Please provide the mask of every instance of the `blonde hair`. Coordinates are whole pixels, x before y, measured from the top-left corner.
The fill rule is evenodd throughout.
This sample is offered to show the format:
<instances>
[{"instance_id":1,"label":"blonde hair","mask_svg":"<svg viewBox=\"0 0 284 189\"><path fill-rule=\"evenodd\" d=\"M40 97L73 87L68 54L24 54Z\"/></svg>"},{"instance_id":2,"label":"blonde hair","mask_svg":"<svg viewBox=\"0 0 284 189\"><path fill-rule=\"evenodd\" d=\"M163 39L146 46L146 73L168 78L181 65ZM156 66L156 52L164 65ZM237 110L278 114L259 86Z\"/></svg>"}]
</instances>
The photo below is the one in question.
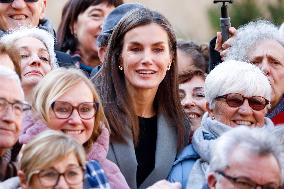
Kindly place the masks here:
<instances>
[{"instance_id":1,"label":"blonde hair","mask_svg":"<svg viewBox=\"0 0 284 189\"><path fill-rule=\"evenodd\" d=\"M105 116L101 103L101 101L95 88L91 81L84 75L82 71L72 68L66 69L68 68L59 68L54 70L53 70L46 75L38 84L35 88L34 91L33 101L32 105L36 112L38 112L46 123L48 123L50 119L49 113L52 103L74 86L81 82L85 83L89 88L93 94L93 98L95 102L99 103L98 111L95 116L95 120L93 132L91 137L84 145L87 152L96 140L99 135L100 135L101 131L100 125L105 125L108 129L108 123Z\"/></svg>"},{"instance_id":2,"label":"blonde hair","mask_svg":"<svg viewBox=\"0 0 284 189\"><path fill-rule=\"evenodd\" d=\"M48 168L55 162L57 162L64 158L73 153L76 157L80 166L84 167L86 162L86 158L84 150L82 146L69 136L63 133L51 130L43 132L36 136L36 137L23 147L23 153L19 163L20 167L19 166L20 170L24 172L28 183L32 177L32 172L42 169Z\"/></svg>"}]
</instances>

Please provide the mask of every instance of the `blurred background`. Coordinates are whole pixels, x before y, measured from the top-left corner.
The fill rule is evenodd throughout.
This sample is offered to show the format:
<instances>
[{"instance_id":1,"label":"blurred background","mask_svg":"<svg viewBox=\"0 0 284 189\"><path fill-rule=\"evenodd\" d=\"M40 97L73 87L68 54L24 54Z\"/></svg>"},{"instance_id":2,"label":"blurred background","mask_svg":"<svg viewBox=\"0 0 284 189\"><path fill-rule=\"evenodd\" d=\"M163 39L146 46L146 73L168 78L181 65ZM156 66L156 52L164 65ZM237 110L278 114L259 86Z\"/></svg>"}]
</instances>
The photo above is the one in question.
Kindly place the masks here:
<instances>
[{"instance_id":1,"label":"blurred background","mask_svg":"<svg viewBox=\"0 0 284 189\"><path fill-rule=\"evenodd\" d=\"M213 0L123 0L126 2L137 2L142 4L149 8L159 11L169 19L174 28L179 39L191 40L198 43L207 43L216 33L219 29L219 20L221 4L213 4ZM234 3L229 5L229 14L231 18L232 26L237 27L246 23L249 21L264 18L268 19L279 25L284 21L284 0L234 0ZM68 0L47 0L47 11L46 16L51 20L54 25L55 30L60 22L62 8L67 1Z\"/></svg>"}]
</instances>

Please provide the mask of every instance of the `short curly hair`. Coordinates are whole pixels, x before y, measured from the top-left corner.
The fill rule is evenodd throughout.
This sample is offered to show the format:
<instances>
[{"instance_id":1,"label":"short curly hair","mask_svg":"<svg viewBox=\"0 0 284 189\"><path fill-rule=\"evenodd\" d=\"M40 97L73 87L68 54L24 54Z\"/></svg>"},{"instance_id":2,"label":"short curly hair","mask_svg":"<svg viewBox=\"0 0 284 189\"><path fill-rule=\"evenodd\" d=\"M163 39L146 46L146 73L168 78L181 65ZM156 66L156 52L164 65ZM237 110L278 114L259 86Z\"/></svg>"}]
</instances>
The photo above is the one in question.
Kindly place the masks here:
<instances>
[{"instance_id":1,"label":"short curly hair","mask_svg":"<svg viewBox=\"0 0 284 189\"><path fill-rule=\"evenodd\" d=\"M244 61L249 62L249 59L248 54L251 49L251 48L255 47L258 42L265 40L274 40L278 42L283 46L284 46L284 37L281 37L281 35L278 29L279 28L269 21L265 20L256 20L258 21L253 21L241 27L237 30L237 34L235 39L232 42L227 54L224 58L226 59L224 60L233 60Z\"/></svg>"}]
</instances>

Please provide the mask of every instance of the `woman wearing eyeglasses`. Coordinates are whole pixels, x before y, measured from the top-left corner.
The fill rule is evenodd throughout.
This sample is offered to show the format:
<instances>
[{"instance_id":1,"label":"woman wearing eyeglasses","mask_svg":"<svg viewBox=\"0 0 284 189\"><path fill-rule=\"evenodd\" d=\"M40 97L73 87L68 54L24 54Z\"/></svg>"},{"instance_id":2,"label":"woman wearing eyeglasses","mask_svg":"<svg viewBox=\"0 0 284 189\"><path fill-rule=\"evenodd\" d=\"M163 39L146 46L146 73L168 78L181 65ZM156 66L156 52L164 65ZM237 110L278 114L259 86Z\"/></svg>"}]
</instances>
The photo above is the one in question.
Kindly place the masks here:
<instances>
[{"instance_id":1,"label":"woman wearing eyeglasses","mask_svg":"<svg viewBox=\"0 0 284 189\"><path fill-rule=\"evenodd\" d=\"M61 132L49 130L41 133L23 147L21 157L19 163L18 177L14 177L4 182L0 183L0 189L17 189L20 187L23 189L48 189L52 188L57 189L82 189L97 188L104 189L109 188L109 184L105 175L98 162L96 161L86 162L86 156L84 150L84 148L71 137ZM98 174L95 176L90 175L90 170Z\"/></svg>"},{"instance_id":2,"label":"woman wearing eyeglasses","mask_svg":"<svg viewBox=\"0 0 284 189\"><path fill-rule=\"evenodd\" d=\"M52 71L43 78L35 88L33 106L40 115L50 129L60 131L72 137L84 147L88 160L97 160L102 166L110 183L110 188L118 188L120 189L129 188L125 180L118 167L110 161L106 159L107 151L108 153L109 137L108 124L106 119L97 93L92 83L80 70L72 69L59 68Z\"/></svg>"},{"instance_id":3,"label":"woman wearing eyeglasses","mask_svg":"<svg viewBox=\"0 0 284 189\"><path fill-rule=\"evenodd\" d=\"M179 178L185 177L188 178L187 185L183 185L183 188L192 189L200 189L206 181L206 174L208 170L208 163L210 159L210 147L219 136L231 129L243 125L250 127L259 127L267 129L273 128L274 126L271 120L265 117L269 107L271 98L271 87L268 80L259 68L251 64L230 60L219 65L207 75L205 82L205 94L207 113L204 114L201 123L201 127L196 130L193 136L191 145L186 148L191 148L197 153L186 160L175 165L173 169L183 171ZM176 179L170 178L171 181L177 181Z\"/></svg>"},{"instance_id":4,"label":"woman wearing eyeglasses","mask_svg":"<svg viewBox=\"0 0 284 189\"><path fill-rule=\"evenodd\" d=\"M81 145L71 138L66 135L59 132L53 131L45 131L39 135L25 146L22 151L22 156L19 163L19 169L18 173L20 181L20 184L23 189L31 189L36 188L36 189L59 188L83 189L84 172L86 160L84 150Z\"/></svg>"}]
</instances>

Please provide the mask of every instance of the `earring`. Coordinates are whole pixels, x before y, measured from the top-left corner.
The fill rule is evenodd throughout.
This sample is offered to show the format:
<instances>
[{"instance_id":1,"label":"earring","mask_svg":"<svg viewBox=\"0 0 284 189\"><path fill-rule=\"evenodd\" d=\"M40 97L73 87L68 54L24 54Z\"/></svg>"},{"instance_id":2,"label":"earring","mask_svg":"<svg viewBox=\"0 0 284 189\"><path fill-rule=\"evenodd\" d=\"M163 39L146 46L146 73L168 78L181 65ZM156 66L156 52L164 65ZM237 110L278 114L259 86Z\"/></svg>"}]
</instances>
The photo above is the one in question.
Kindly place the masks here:
<instances>
[{"instance_id":1,"label":"earring","mask_svg":"<svg viewBox=\"0 0 284 189\"><path fill-rule=\"evenodd\" d=\"M120 71L121 70L122 72L123 68L123 67L119 65L118 67Z\"/></svg>"},{"instance_id":2,"label":"earring","mask_svg":"<svg viewBox=\"0 0 284 189\"><path fill-rule=\"evenodd\" d=\"M170 63L167 67L167 70L170 70L171 65Z\"/></svg>"}]
</instances>

